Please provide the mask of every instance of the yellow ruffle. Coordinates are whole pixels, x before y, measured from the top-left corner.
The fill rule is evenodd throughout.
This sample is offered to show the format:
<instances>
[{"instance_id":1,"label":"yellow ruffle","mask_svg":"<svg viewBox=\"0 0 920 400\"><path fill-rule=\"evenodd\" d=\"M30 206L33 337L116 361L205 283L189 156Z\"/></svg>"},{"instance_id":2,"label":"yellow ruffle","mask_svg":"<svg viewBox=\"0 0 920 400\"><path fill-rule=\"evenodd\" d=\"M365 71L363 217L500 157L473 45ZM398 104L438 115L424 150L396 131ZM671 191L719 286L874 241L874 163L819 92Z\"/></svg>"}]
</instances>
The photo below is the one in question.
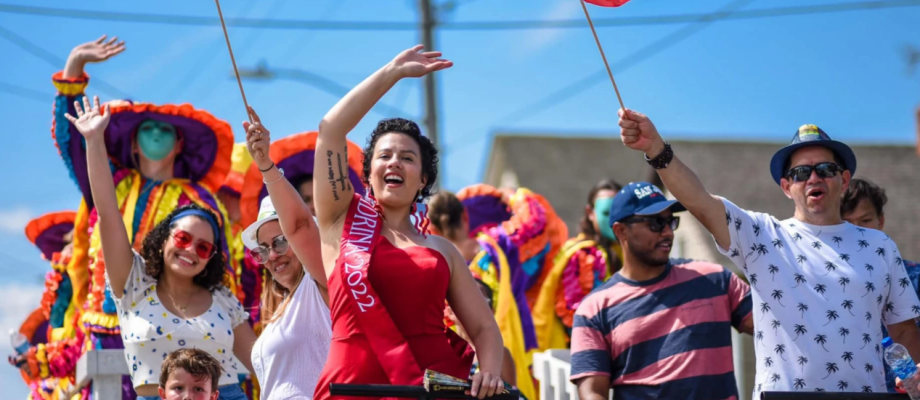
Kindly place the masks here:
<instances>
[{"instance_id":1,"label":"yellow ruffle","mask_svg":"<svg viewBox=\"0 0 920 400\"><path fill-rule=\"evenodd\" d=\"M119 326L118 318L114 315L109 315L102 312L92 311L87 311L81 319L82 324L87 324L99 326L104 328L111 329L115 328Z\"/></svg>"}]
</instances>

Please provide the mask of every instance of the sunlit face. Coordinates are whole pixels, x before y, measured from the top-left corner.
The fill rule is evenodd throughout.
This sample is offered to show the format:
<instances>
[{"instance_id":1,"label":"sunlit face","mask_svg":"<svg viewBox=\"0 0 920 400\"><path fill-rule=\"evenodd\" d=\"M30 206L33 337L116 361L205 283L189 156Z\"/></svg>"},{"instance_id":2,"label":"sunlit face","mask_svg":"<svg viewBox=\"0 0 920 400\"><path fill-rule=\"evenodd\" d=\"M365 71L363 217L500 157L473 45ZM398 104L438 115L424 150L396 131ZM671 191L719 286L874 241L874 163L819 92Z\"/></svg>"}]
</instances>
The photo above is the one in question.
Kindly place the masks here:
<instances>
[{"instance_id":1,"label":"sunlit face","mask_svg":"<svg viewBox=\"0 0 920 400\"><path fill-rule=\"evenodd\" d=\"M311 179L300 184L297 189L304 202L310 210L311 214L315 216L316 212L313 203L313 182Z\"/></svg>"},{"instance_id":2,"label":"sunlit face","mask_svg":"<svg viewBox=\"0 0 920 400\"><path fill-rule=\"evenodd\" d=\"M187 372L183 369L176 369L170 375L165 388L161 387L158 390L160 398L166 400L216 400L219 395L219 391L212 391L212 383L210 377L197 378Z\"/></svg>"},{"instance_id":3,"label":"sunlit face","mask_svg":"<svg viewBox=\"0 0 920 400\"><path fill-rule=\"evenodd\" d=\"M613 226L625 250L645 265L655 267L663 265L668 262L674 239L674 231L668 223L660 232L655 232L650 229L648 221L618 223ZM658 216L668 220L674 215L670 210L666 210L652 217Z\"/></svg>"},{"instance_id":4,"label":"sunlit face","mask_svg":"<svg viewBox=\"0 0 920 400\"><path fill-rule=\"evenodd\" d=\"M407 207L416 200L416 196L425 185L427 178L422 175L422 163L420 147L410 136L398 133L389 133L379 137L372 154L373 159L371 164L369 180L377 200L381 205L391 207Z\"/></svg>"},{"instance_id":5,"label":"sunlit face","mask_svg":"<svg viewBox=\"0 0 920 400\"><path fill-rule=\"evenodd\" d=\"M853 210L847 214L842 216L844 220L852 224L865 228L880 230L882 230L884 226L884 216L879 214L868 198L863 198Z\"/></svg>"},{"instance_id":6,"label":"sunlit face","mask_svg":"<svg viewBox=\"0 0 920 400\"><path fill-rule=\"evenodd\" d=\"M195 216L188 216L178 220L170 230L170 236L165 242L163 250L164 263L166 267L164 273L184 278L190 279L200 274L205 268L210 258L216 255L212 252L210 257L201 257L196 250L200 247L205 247L209 244L214 247L215 240L211 224ZM177 241L182 242L183 231L191 236L191 243L186 248L177 247Z\"/></svg>"},{"instance_id":7,"label":"sunlit face","mask_svg":"<svg viewBox=\"0 0 920 400\"><path fill-rule=\"evenodd\" d=\"M833 177L825 178L820 178L814 170L808 180L803 182L793 182L791 178L785 178L781 179L781 185L786 195L794 201L796 209L810 215L828 215L828 213L839 213L842 196L849 183L850 171L838 172ZM790 169L800 166L808 165L812 166L825 162L835 163L833 151L823 147L813 146L802 148L793 153L790 158Z\"/></svg>"},{"instance_id":8,"label":"sunlit face","mask_svg":"<svg viewBox=\"0 0 920 400\"><path fill-rule=\"evenodd\" d=\"M257 240L260 246L263 246L269 249L268 261L263 266L272 275L273 279L289 290L293 288L296 281L302 271L302 266L292 250L288 247L287 251L282 255L278 254L272 245L276 238L283 235L280 224L277 220L273 220L262 225L257 232Z\"/></svg>"},{"instance_id":9,"label":"sunlit face","mask_svg":"<svg viewBox=\"0 0 920 400\"><path fill-rule=\"evenodd\" d=\"M610 215L610 207L613 198L616 194L615 190L603 189L597 192L594 202L592 206L586 206L586 212L594 227L595 231L611 240L615 240L609 219Z\"/></svg>"}]
</instances>

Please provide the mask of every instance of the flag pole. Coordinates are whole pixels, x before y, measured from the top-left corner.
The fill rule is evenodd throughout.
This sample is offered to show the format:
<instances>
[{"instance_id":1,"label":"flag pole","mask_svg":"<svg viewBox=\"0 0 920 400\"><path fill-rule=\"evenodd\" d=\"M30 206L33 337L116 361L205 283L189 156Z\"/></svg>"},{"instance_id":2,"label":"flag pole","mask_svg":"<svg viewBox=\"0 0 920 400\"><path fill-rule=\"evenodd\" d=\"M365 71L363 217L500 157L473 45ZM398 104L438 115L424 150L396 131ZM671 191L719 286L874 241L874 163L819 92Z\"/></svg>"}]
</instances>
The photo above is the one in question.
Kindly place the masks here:
<instances>
[{"instance_id":1,"label":"flag pole","mask_svg":"<svg viewBox=\"0 0 920 400\"><path fill-rule=\"evenodd\" d=\"M249 111L249 107L235 60L223 16L220 5L219 0L215 0L216 5L224 35L235 74L246 110L246 114L251 125L253 121ZM264 156L260 148L258 151L260 157Z\"/></svg>"},{"instance_id":2,"label":"flag pole","mask_svg":"<svg viewBox=\"0 0 920 400\"><path fill-rule=\"evenodd\" d=\"M590 27L596 43L601 55L608 74L610 80L616 93L621 109L625 109L623 101L619 92L612 73L598 37L584 0L580 0L583 10Z\"/></svg>"}]
</instances>

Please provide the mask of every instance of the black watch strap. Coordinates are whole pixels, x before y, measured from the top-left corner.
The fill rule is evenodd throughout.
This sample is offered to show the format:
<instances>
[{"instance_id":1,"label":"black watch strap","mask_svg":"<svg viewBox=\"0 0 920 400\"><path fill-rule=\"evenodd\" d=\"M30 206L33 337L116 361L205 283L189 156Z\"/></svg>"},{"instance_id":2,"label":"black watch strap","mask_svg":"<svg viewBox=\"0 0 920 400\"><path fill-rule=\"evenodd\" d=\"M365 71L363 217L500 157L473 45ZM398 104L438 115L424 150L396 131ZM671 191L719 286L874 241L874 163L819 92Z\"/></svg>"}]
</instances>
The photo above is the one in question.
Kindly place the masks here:
<instances>
[{"instance_id":1,"label":"black watch strap","mask_svg":"<svg viewBox=\"0 0 920 400\"><path fill-rule=\"evenodd\" d=\"M664 169L669 165L673 158L673 152L669 143L666 142L664 146L664 150L658 155L653 159L649 159L648 154L644 155L645 160L655 169Z\"/></svg>"}]
</instances>

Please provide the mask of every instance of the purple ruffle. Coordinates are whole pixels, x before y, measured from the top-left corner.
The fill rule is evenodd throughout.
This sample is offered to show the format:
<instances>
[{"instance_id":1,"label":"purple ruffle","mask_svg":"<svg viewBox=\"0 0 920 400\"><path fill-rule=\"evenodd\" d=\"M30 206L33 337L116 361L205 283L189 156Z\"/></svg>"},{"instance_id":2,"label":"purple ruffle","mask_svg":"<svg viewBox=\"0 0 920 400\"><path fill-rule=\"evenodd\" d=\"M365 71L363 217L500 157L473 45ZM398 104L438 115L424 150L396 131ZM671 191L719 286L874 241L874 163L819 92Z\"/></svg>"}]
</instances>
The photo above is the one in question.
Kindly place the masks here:
<instances>
[{"instance_id":1,"label":"purple ruffle","mask_svg":"<svg viewBox=\"0 0 920 400\"><path fill-rule=\"evenodd\" d=\"M472 233L476 229L485 224L492 226L499 224L510 219L512 215L509 209L501 200L501 198L493 196L475 196L462 201L463 204L469 217L469 228Z\"/></svg>"},{"instance_id":2,"label":"purple ruffle","mask_svg":"<svg viewBox=\"0 0 920 400\"><path fill-rule=\"evenodd\" d=\"M64 236L73 229L73 223L63 223L52 226L41 233L36 239L35 243L47 260L51 260L53 253L61 251L65 246Z\"/></svg>"},{"instance_id":3,"label":"purple ruffle","mask_svg":"<svg viewBox=\"0 0 920 400\"><path fill-rule=\"evenodd\" d=\"M510 239L503 230L499 229L500 233L495 239L505 256L511 272L511 280L512 292L517 306L521 321L526 351L537 347L537 341L530 308L527 302L526 293L526 288L527 274L521 267L519 259L519 255L517 247L513 245ZM497 268L499 259L496 250L485 243L480 242L481 247L485 250L494 261Z\"/></svg>"}]
</instances>

